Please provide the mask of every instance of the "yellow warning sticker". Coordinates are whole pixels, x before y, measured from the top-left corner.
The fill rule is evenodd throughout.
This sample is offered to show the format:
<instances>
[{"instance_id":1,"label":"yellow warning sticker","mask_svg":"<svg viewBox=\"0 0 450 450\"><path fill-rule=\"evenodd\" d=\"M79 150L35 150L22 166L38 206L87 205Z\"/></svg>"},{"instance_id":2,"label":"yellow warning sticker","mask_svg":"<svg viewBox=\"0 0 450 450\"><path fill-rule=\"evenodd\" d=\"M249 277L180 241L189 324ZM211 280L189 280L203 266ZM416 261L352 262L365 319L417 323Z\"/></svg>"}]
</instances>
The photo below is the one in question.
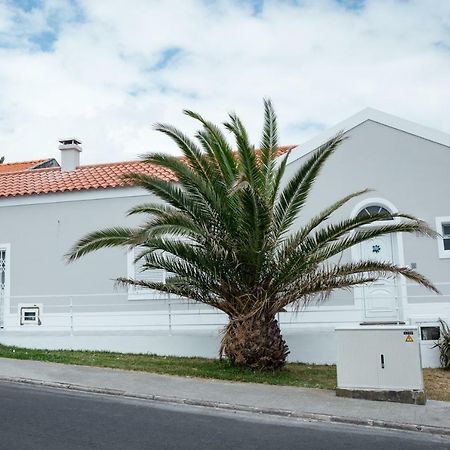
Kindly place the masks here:
<instances>
[{"instance_id":1,"label":"yellow warning sticker","mask_svg":"<svg viewBox=\"0 0 450 450\"><path fill-rule=\"evenodd\" d=\"M413 337L410 335L409 334L406 338L405 342L414 342Z\"/></svg>"}]
</instances>

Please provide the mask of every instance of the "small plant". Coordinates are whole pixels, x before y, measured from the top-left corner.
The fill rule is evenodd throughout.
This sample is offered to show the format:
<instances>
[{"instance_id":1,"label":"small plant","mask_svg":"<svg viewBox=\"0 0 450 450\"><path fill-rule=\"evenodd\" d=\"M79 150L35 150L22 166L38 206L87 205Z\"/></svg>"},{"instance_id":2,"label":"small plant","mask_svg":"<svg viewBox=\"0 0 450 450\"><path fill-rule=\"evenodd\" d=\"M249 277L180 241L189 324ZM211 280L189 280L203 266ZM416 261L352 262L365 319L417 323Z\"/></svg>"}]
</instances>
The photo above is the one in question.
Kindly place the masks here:
<instances>
[{"instance_id":1,"label":"small plant","mask_svg":"<svg viewBox=\"0 0 450 450\"><path fill-rule=\"evenodd\" d=\"M446 322L439 318L439 320L441 327L441 335L439 339L432 348L438 347L440 351L440 363L442 368L446 370L450 370L450 327Z\"/></svg>"}]
</instances>

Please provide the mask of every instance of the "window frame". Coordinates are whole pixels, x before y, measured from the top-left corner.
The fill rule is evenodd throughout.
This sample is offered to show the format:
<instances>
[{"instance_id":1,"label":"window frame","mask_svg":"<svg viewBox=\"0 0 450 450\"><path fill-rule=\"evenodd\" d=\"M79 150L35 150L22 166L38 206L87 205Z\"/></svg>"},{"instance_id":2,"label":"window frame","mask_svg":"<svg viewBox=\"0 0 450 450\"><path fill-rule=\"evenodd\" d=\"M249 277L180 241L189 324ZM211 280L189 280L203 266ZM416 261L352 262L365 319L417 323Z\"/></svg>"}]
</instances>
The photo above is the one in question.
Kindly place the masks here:
<instances>
[{"instance_id":1,"label":"window frame","mask_svg":"<svg viewBox=\"0 0 450 450\"><path fill-rule=\"evenodd\" d=\"M438 234L437 240L438 248L438 254L440 259L446 259L450 258L450 249L448 250L445 249L444 244L445 237L443 234L443 225L450 225L450 216L442 216L440 217L436 217L436 230ZM449 237L446 239L450 239L450 234Z\"/></svg>"},{"instance_id":2,"label":"window frame","mask_svg":"<svg viewBox=\"0 0 450 450\"><path fill-rule=\"evenodd\" d=\"M373 208L375 207L386 211L387 213L392 214L392 210L391 212L385 205L378 203L371 203L362 207L357 213L355 217L360 217L364 211L367 211L365 215L369 217L373 215L366 210L369 208ZM387 223L392 223L394 222L396 218L392 217L391 218L383 220L379 220L376 222L381 222L382 224Z\"/></svg>"},{"instance_id":3,"label":"window frame","mask_svg":"<svg viewBox=\"0 0 450 450\"><path fill-rule=\"evenodd\" d=\"M383 198L377 197L372 198L368 198L361 201L354 206L349 217L353 219L356 218L361 211L368 207L375 206L381 207L385 209L392 214L398 213L398 210L394 204L387 200ZM392 219L384 220L379 220L375 222L367 224L361 226L361 228L371 228L380 226L389 225L395 223L401 223L401 218L397 217L393 217ZM399 240L401 240L401 232L400 234Z\"/></svg>"},{"instance_id":4,"label":"window frame","mask_svg":"<svg viewBox=\"0 0 450 450\"><path fill-rule=\"evenodd\" d=\"M140 286L128 285L127 290L128 300L145 300L164 299L168 298L168 294L157 290L145 288ZM127 278L137 278L136 265L134 261L136 249L132 248L127 253ZM162 271L162 282L165 283L166 277L166 271L162 269L154 269Z\"/></svg>"},{"instance_id":5,"label":"window frame","mask_svg":"<svg viewBox=\"0 0 450 450\"><path fill-rule=\"evenodd\" d=\"M434 325L430 324L422 324L419 326L420 336L420 341L426 342L430 342L430 341L434 342L439 341L442 335L442 331L441 328L439 324ZM424 338L425 332L424 334L424 329L438 329L438 335L440 335L436 338L432 338L428 339Z\"/></svg>"},{"instance_id":6,"label":"window frame","mask_svg":"<svg viewBox=\"0 0 450 450\"><path fill-rule=\"evenodd\" d=\"M10 313L10 294L11 284L10 286L11 278L10 272L11 266L11 243L0 243L0 250L5 251L5 287L3 292L3 296L2 303L0 301L0 308L2 308L2 311L0 311L0 329L4 329L6 320Z\"/></svg>"}]
</instances>

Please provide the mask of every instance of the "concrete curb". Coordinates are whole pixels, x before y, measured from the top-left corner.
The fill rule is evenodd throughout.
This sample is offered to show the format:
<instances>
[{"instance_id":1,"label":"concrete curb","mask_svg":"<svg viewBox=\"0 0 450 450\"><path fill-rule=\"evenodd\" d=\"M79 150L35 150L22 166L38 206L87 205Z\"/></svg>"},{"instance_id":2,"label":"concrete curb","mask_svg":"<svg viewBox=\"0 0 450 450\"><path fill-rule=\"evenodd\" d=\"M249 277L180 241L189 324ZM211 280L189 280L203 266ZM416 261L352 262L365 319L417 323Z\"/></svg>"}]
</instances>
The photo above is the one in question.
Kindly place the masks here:
<instances>
[{"instance_id":1,"label":"concrete curb","mask_svg":"<svg viewBox=\"0 0 450 450\"><path fill-rule=\"evenodd\" d=\"M91 387L69 383L59 382L54 382L24 378L0 377L0 381L26 384L78 391L88 393L92 393L155 401L173 404L180 404L205 407L230 411L235 411L277 416L294 418L311 421L333 423L374 427L395 430L421 432L435 435L450 436L450 428L438 427L433 426L408 423L402 423L379 420L357 418L316 413L300 413L293 411L281 409L267 408L236 404L232 404L213 401L182 398L149 394L139 394L115 389Z\"/></svg>"}]
</instances>

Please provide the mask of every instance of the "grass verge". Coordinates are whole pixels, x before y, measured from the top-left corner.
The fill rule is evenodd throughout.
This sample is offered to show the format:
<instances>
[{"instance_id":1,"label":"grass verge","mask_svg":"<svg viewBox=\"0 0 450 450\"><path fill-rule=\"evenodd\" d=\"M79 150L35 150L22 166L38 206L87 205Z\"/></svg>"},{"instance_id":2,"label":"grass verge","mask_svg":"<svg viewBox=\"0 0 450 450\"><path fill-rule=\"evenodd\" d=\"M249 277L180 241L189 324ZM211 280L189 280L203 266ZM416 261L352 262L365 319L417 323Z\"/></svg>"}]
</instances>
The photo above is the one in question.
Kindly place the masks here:
<instances>
[{"instance_id":1,"label":"grass verge","mask_svg":"<svg viewBox=\"0 0 450 450\"><path fill-rule=\"evenodd\" d=\"M203 358L171 357L143 354L125 354L109 352L76 351L68 350L47 350L29 349L0 345L0 357L28 360L33 360L90 366L114 368L180 376L185 376L233 381L248 382L278 385L286 385L310 388L335 389L336 385L336 367L332 365L312 365L296 363L289 363L280 371L274 374L254 371L248 369L233 367L225 361ZM424 369L424 380L428 399L450 401L450 371L445 371L441 369Z\"/></svg>"},{"instance_id":2,"label":"grass verge","mask_svg":"<svg viewBox=\"0 0 450 450\"><path fill-rule=\"evenodd\" d=\"M450 401L450 371L441 369L424 369L423 371L425 388L428 398L430 399L446 401Z\"/></svg>"},{"instance_id":3,"label":"grass verge","mask_svg":"<svg viewBox=\"0 0 450 450\"><path fill-rule=\"evenodd\" d=\"M35 360L60 363L113 368L173 375L217 379L223 380L295 386L311 388L334 389L336 385L336 371L335 366L329 365L288 364L280 371L274 374L254 371L248 369L234 367L225 361L203 358L171 357L143 354L125 354L109 352L78 351L66 350L49 350L27 349L0 345L0 357L29 360Z\"/></svg>"}]
</instances>

